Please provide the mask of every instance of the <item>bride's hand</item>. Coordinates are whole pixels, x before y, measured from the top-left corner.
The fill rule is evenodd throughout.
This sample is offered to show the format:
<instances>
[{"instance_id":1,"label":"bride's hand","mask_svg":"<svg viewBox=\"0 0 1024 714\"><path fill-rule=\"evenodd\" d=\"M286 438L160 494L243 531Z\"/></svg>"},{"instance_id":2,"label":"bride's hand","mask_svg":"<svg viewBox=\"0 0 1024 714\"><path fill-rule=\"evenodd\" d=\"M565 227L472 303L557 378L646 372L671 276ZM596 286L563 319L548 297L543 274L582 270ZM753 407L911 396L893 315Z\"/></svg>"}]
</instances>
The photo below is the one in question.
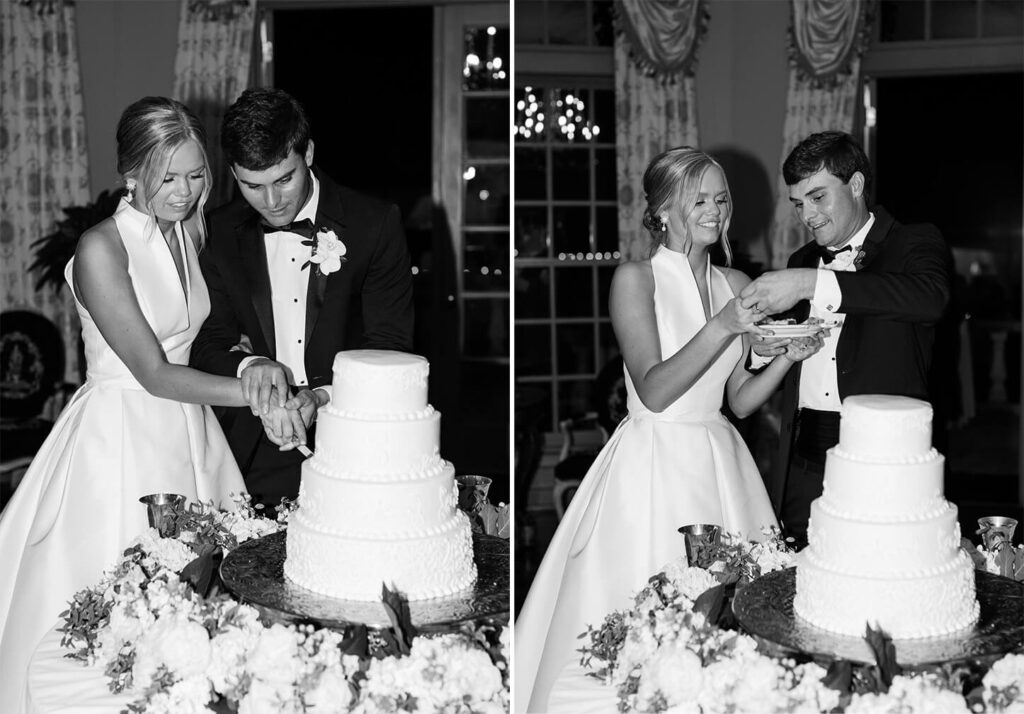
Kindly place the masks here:
<instances>
[{"instance_id":1,"label":"bride's hand","mask_svg":"<svg viewBox=\"0 0 1024 714\"><path fill-rule=\"evenodd\" d=\"M793 362L801 362L816 353L823 347L824 343L825 333L819 332L811 336L794 338L786 348L785 357Z\"/></svg>"},{"instance_id":2,"label":"bride's hand","mask_svg":"<svg viewBox=\"0 0 1024 714\"><path fill-rule=\"evenodd\" d=\"M755 324L765 318L765 314L755 307L743 307L740 297L735 297L728 302L716 316L726 330L731 334L750 333L756 335L765 335L769 334L761 327Z\"/></svg>"},{"instance_id":3,"label":"bride's hand","mask_svg":"<svg viewBox=\"0 0 1024 714\"><path fill-rule=\"evenodd\" d=\"M261 415L261 420L267 437L274 443L281 447L282 451L290 450L306 443L306 431L300 410L277 406L278 402L275 395L270 404L266 414Z\"/></svg>"}]
</instances>

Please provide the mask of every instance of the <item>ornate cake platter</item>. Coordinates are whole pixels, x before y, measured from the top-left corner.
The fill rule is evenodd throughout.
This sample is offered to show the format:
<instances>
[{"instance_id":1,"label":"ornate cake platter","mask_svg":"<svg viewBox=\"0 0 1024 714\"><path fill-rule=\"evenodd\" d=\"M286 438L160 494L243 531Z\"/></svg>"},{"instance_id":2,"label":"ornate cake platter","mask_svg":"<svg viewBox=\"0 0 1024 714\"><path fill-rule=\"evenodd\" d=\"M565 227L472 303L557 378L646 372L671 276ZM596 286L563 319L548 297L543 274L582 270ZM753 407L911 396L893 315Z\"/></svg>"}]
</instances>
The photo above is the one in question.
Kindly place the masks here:
<instances>
[{"instance_id":1,"label":"ornate cake platter","mask_svg":"<svg viewBox=\"0 0 1024 714\"><path fill-rule=\"evenodd\" d=\"M288 622L314 622L324 627L342 629L355 623L362 623L373 629L390 625L390 620L381 602L342 600L315 593L291 582L284 577L283 569L286 552L286 533L282 531L243 543L226 556L220 568L221 577L230 591L243 602L254 606L273 619ZM475 587L448 597L413 601L408 604L413 625L422 632L441 632L457 629L462 622L484 619L507 622L509 613L510 558L508 541L494 536L473 534L474 554L478 575Z\"/></svg>"},{"instance_id":2,"label":"ornate cake platter","mask_svg":"<svg viewBox=\"0 0 1024 714\"><path fill-rule=\"evenodd\" d=\"M842 659L873 664L876 660L866 641L862 638L837 634L817 628L795 615L793 605L796 588L794 567L763 575L738 592L733 602L734 611L741 627L775 654L783 655L798 652L810 655L817 659ZM968 659L1000 656L1024 646L1024 583L976 570L976 589L980 607L980 619L973 628L933 638L894 640L897 661L901 666L912 667Z\"/></svg>"}]
</instances>

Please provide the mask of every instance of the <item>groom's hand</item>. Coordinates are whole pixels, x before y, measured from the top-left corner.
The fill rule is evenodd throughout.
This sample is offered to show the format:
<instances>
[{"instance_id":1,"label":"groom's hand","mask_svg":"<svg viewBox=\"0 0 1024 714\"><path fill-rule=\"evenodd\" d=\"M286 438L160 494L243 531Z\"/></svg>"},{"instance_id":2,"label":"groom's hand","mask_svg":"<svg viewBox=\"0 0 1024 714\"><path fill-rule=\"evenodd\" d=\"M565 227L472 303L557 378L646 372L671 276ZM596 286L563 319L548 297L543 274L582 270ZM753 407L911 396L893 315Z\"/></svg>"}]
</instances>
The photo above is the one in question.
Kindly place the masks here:
<instances>
[{"instance_id":1,"label":"groom's hand","mask_svg":"<svg viewBox=\"0 0 1024 714\"><path fill-rule=\"evenodd\" d=\"M264 357L260 357L255 359L244 368L240 376L243 397L248 403L253 414L259 416L266 415L270 410L272 393L276 390L276 407L284 407L289 393L288 380L286 368L282 364Z\"/></svg>"},{"instance_id":2,"label":"groom's hand","mask_svg":"<svg viewBox=\"0 0 1024 714\"><path fill-rule=\"evenodd\" d=\"M326 393L322 390L311 390L305 387L298 390L295 395L291 397L285 405L286 409L291 409L298 410L304 425L308 428L313 421L317 413L317 409L327 403L328 399Z\"/></svg>"}]
</instances>

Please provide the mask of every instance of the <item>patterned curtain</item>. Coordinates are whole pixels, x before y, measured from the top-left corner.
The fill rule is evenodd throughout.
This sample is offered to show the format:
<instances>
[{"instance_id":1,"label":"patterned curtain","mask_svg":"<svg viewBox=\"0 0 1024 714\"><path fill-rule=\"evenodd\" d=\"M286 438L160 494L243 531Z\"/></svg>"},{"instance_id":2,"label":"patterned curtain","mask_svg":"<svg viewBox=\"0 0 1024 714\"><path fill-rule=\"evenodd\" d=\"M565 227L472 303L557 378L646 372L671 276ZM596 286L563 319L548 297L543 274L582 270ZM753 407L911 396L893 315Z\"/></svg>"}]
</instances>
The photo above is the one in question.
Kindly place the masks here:
<instances>
[{"instance_id":1,"label":"patterned curtain","mask_svg":"<svg viewBox=\"0 0 1024 714\"><path fill-rule=\"evenodd\" d=\"M207 206L213 208L229 200L232 195L234 184L229 168L222 158L220 147L220 124L227 109L248 86L255 26L255 0L182 0L175 67L174 97L188 106L197 116L207 130L209 159L213 184Z\"/></svg>"},{"instance_id":2,"label":"patterned curtain","mask_svg":"<svg viewBox=\"0 0 1024 714\"><path fill-rule=\"evenodd\" d=\"M666 149L681 145L698 145L695 79L697 48L707 29L708 16L705 0L617 0L615 7L616 28L615 57L616 144L620 248L624 261L648 257L651 239L641 223L645 202L642 187L643 174L650 160Z\"/></svg>"},{"instance_id":3,"label":"patterned curtain","mask_svg":"<svg viewBox=\"0 0 1024 714\"><path fill-rule=\"evenodd\" d=\"M777 181L777 198L771 236L771 264L773 268L784 268L790 254L807 241L807 236L788 200L788 189L781 174L781 165L795 146L810 134L828 130L836 130L852 133L859 99L861 57L868 44L873 0L792 0L789 45L791 63L784 128L784 141Z\"/></svg>"},{"instance_id":4,"label":"patterned curtain","mask_svg":"<svg viewBox=\"0 0 1024 714\"><path fill-rule=\"evenodd\" d=\"M27 309L42 313L56 323L63 336L66 354L65 380L78 382L78 343L80 327L70 290L34 289L39 275L27 269L34 259L32 243L55 230L56 222L64 218L63 208L89 203L90 198L83 105L75 29L74 4L60 0L1 0L0 5L0 282L0 310Z\"/></svg>"}]
</instances>

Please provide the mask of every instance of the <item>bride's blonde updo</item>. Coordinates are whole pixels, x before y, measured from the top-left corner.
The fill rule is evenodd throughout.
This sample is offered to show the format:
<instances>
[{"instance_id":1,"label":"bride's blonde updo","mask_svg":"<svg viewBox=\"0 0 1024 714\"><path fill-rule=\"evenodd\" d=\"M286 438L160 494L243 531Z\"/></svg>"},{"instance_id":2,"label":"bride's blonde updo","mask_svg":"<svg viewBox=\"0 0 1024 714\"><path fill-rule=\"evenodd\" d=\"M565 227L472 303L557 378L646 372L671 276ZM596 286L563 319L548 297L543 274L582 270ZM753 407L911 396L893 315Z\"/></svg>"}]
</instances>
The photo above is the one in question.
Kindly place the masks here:
<instances>
[{"instance_id":1,"label":"bride's blonde updo","mask_svg":"<svg viewBox=\"0 0 1024 714\"><path fill-rule=\"evenodd\" d=\"M206 150L206 133L201 123L190 109L174 99L150 96L141 99L128 106L121 115L116 131L117 153L117 170L126 180L133 179L142 186L146 196L153 197L163 181L173 153L188 141L195 141L200 149L205 168L205 183L196 207L200 243L205 240L204 208L211 189L211 177ZM147 207L151 216L153 208Z\"/></svg>"},{"instance_id":2,"label":"bride's blonde updo","mask_svg":"<svg viewBox=\"0 0 1024 714\"><path fill-rule=\"evenodd\" d=\"M688 215L695 207L704 173L713 165L721 170L727 193L729 188L724 170L718 162L703 152L690 146L681 146L662 152L651 161L644 173L642 184L647 205L641 222L649 232L654 242L654 250L659 245L665 245L668 239L667 223L662 220L661 214L678 209L683 216ZM732 251L727 238L727 223L722 226L720 241L725 257L726 265L731 265ZM685 236L684 252L688 254L691 243L690 237ZM731 191L729 197L731 204Z\"/></svg>"}]
</instances>

